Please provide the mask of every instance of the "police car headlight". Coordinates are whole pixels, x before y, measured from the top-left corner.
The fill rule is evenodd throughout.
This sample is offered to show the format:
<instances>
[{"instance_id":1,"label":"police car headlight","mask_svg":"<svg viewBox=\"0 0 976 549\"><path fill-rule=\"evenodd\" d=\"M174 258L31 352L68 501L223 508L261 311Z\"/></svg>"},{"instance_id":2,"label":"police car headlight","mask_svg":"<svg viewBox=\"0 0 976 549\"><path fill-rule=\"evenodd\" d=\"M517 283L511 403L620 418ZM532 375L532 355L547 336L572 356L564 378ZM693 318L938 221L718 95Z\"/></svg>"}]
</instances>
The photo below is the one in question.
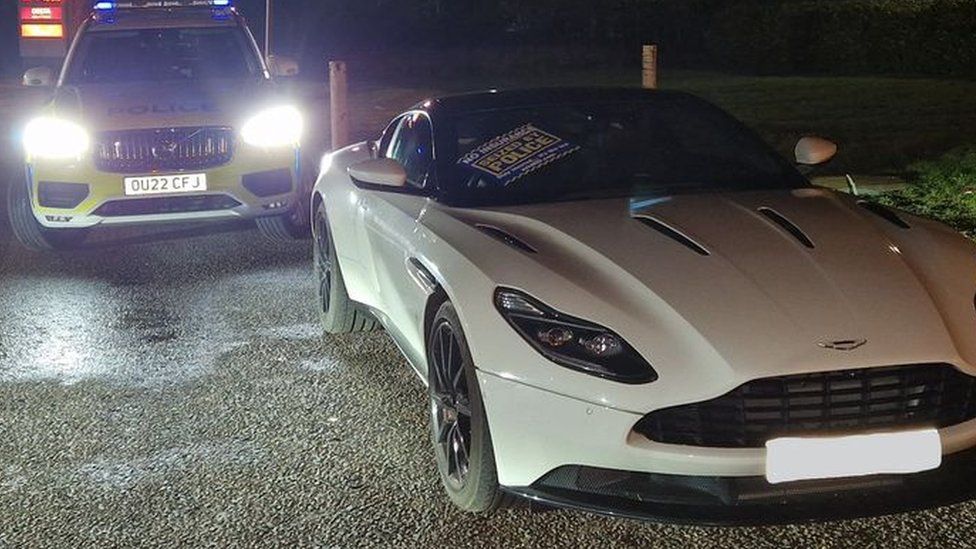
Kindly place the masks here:
<instances>
[{"instance_id":1,"label":"police car headlight","mask_svg":"<svg viewBox=\"0 0 976 549\"><path fill-rule=\"evenodd\" d=\"M250 118L243 126L241 132L244 141L253 146L268 148L298 145L302 136L304 123L301 112L293 106L281 106L267 109Z\"/></svg>"},{"instance_id":2,"label":"police car headlight","mask_svg":"<svg viewBox=\"0 0 976 549\"><path fill-rule=\"evenodd\" d=\"M90 148L90 139L87 131L77 123L53 117L40 117L32 120L26 125L23 137L23 144L28 155L33 158L58 159L67 159L78 158Z\"/></svg>"}]
</instances>

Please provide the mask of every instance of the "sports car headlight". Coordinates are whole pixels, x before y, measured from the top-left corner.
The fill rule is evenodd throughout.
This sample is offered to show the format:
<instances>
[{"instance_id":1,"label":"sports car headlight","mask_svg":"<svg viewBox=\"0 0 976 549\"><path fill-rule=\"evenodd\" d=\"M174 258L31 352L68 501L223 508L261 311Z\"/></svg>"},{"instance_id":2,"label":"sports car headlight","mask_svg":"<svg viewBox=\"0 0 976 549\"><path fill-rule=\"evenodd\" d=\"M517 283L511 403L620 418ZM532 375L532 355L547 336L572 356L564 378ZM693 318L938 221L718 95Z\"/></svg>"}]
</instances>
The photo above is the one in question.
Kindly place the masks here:
<instances>
[{"instance_id":1,"label":"sports car headlight","mask_svg":"<svg viewBox=\"0 0 976 549\"><path fill-rule=\"evenodd\" d=\"M23 142L27 154L33 158L58 159L62 160L79 158L89 149L90 139L87 131L76 123L58 118L45 116L31 120L24 129Z\"/></svg>"},{"instance_id":2,"label":"sports car headlight","mask_svg":"<svg viewBox=\"0 0 976 549\"><path fill-rule=\"evenodd\" d=\"M525 294L512 289L498 289L495 295L495 304L503 316L526 341L547 358L563 366L592 375L628 384L639 384L653 382L658 378L657 373L643 357L616 333L599 325L560 313Z\"/></svg>"},{"instance_id":3,"label":"sports car headlight","mask_svg":"<svg viewBox=\"0 0 976 549\"><path fill-rule=\"evenodd\" d=\"M280 106L266 109L251 118L242 126L241 133L242 139L247 143L253 146L269 148L299 145L304 127L304 122L301 112L293 106Z\"/></svg>"}]
</instances>

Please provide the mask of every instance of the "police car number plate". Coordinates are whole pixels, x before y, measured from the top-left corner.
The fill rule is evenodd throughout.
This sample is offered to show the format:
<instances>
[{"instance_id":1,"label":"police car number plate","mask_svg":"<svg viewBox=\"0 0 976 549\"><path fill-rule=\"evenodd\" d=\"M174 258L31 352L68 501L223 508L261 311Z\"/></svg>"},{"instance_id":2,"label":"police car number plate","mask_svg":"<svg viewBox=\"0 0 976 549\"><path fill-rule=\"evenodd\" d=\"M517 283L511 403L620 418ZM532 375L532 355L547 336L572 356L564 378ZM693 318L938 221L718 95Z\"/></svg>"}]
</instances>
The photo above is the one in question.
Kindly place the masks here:
<instances>
[{"instance_id":1,"label":"police car number plate","mask_svg":"<svg viewBox=\"0 0 976 549\"><path fill-rule=\"evenodd\" d=\"M124 189L125 195L130 196L198 192L207 190L207 175L200 174L156 175L124 178Z\"/></svg>"}]
</instances>

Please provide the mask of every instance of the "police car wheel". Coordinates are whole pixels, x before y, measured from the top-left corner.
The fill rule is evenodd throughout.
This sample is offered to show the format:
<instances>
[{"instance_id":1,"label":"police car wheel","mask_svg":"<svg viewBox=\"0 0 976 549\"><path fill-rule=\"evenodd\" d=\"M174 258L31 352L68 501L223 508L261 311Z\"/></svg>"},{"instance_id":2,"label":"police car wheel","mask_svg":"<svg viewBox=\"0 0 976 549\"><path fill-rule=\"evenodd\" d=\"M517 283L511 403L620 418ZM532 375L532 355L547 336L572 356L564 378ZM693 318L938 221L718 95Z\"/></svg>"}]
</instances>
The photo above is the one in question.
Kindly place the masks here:
<instances>
[{"instance_id":1,"label":"police car wheel","mask_svg":"<svg viewBox=\"0 0 976 549\"><path fill-rule=\"evenodd\" d=\"M347 293L339 264L336 258L334 242L332 238L324 204L319 204L315 216L313 250L320 318L324 331L330 334L337 334L370 331L378 328L378 324L372 315L361 306L350 299Z\"/></svg>"},{"instance_id":2,"label":"police car wheel","mask_svg":"<svg viewBox=\"0 0 976 549\"><path fill-rule=\"evenodd\" d=\"M49 229L42 226L34 217L27 187L24 183L17 181L8 185L7 194L7 209L13 234L19 243L24 247L33 251L70 250L81 245L88 236L88 229Z\"/></svg>"},{"instance_id":3,"label":"police car wheel","mask_svg":"<svg viewBox=\"0 0 976 549\"><path fill-rule=\"evenodd\" d=\"M257 227L264 237L276 242L289 242L311 238L311 231L309 225L303 222L297 214L290 213L285 215L261 217L256 220Z\"/></svg>"}]
</instances>

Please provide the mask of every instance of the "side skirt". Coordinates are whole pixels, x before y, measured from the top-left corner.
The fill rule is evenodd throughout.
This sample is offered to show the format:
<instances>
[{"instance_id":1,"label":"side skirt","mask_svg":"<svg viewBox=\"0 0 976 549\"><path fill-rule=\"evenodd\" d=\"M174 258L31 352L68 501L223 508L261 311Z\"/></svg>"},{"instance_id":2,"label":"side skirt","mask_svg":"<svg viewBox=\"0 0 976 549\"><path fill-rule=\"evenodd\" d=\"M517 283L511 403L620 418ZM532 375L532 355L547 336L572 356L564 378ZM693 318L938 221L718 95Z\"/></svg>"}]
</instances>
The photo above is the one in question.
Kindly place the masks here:
<instances>
[{"instance_id":1,"label":"side skirt","mask_svg":"<svg viewBox=\"0 0 976 549\"><path fill-rule=\"evenodd\" d=\"M389 317L377 309L372 307L366 307L374 317L378 320L406 360L423 385L428 387L427 372L427 364L425 358L416 356L412 353L408 352L409 346L405 342L406 339L390 320Z\"/></svg>"}]
</instances>

